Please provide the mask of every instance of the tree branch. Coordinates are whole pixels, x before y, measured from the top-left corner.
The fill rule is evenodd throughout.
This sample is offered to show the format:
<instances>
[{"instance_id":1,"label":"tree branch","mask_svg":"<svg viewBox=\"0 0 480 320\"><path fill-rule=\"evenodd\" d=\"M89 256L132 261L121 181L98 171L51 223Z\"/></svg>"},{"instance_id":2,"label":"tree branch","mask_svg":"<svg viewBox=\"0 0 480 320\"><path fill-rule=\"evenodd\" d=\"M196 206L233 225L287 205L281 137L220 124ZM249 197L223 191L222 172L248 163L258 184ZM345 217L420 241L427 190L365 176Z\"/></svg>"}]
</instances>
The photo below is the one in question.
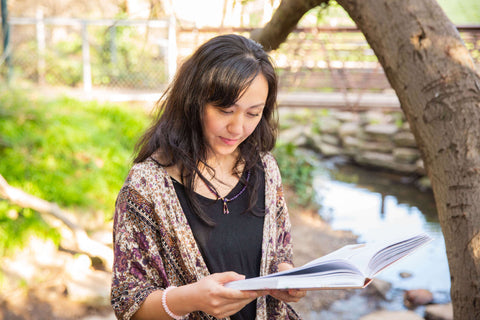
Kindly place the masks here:
<instances>
[{"instance_id":1,"label":"tree branch","mask_svg":"<svg viewBox=\"0 0 480 320\"><path fill-rule=\"evenodd\" d=\"M251 32L251 38L261 44L266 51L275 50L284 42L290 33L290 32L294 30L299 21L303 16L307 12L311 9L324 3L327 4L329 0L312 0L294 1L282 0L278 8L273 15L271 20L261 29L257 29Z\"/></svg>"},{"instance_id":2,"label":"tree branch","mask_svg":"<svg viewBox=\"0 0 480 320\"><path fill-rule=\"evenodd\" d=\"M46 214L59 220L69 228L73 234L75 241L77 251L83 252L91 256L98 257L103 260L107 269L110 269L113 263L113 253L112 249L99 242L92 239L88 236L85 230L69 219L64 211L56 204L34 196L27 193L17 188L10 186L3 176L0 173L0 196L14 204L18 205L24 208L30 208L42 214Z\"/></svg>"}]
</instances>

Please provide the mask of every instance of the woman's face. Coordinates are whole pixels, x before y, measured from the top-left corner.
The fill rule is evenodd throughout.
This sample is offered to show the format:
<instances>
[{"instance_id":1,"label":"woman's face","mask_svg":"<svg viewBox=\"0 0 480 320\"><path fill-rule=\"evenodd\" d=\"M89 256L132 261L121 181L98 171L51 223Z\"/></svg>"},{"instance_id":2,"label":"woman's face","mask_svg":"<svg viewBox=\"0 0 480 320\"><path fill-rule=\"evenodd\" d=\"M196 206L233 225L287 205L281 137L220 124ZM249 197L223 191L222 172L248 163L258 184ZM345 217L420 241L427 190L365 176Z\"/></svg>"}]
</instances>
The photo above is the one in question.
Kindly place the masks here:
<instances>
[{"instance_id":1,"label":"woman's face","mask_svg":"<svg viewBox=\"0 0 480 320\"><path fill-rule=\"evenodd\" d=\"M251 84L243 93L238 101L227 108L223 107L218 107L211 104L207 104L205 109L203 129L205 138L212 154L208 156L212 157L219 157L232 155L241 143L250 136L257 126L261 119L268 93L268 84L265 78L262 74L258 74L254 79Z\"/></svg>"}]
</instances>

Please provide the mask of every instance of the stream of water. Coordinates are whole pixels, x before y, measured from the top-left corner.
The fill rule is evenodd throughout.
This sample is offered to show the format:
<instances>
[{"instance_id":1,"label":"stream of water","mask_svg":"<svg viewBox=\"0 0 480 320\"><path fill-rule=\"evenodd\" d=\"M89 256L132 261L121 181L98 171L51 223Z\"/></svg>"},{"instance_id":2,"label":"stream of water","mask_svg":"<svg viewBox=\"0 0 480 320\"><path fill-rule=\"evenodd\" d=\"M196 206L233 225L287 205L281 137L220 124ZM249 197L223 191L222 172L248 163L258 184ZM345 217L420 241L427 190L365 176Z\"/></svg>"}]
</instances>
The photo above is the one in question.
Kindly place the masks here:
<instances>
[{"instance_id":1,"label":"stream of water","mask_svg":"<svg viewBox=\"0 0 480 320\"><path fill-rule=\"evenodd\" d=\"M377 278L390 282L392 287L388 294L388 299L375 305L367 302L361 294L354 294L351 298L335 303L327 310L318 315L318 319L336 319L353 320L376 309L399 310L406 309L403 305L403 291L413 289L427 289L434 294L434 302L439 303L449 302L450 279L444 241L431 191L420 191L417 187L410 183L409 178L378 171L364 169L337 161L322 161L314 180L314 186L321 209L318 213L335 229L350 230L358 236L358 242L366 242L395 234L415 232L425 232L433 237L433 241L381 272ZM400 276L402 272L412 276L404 278ZM417 312L422 313L421 307Z\"/></svg>"}]
</instances>

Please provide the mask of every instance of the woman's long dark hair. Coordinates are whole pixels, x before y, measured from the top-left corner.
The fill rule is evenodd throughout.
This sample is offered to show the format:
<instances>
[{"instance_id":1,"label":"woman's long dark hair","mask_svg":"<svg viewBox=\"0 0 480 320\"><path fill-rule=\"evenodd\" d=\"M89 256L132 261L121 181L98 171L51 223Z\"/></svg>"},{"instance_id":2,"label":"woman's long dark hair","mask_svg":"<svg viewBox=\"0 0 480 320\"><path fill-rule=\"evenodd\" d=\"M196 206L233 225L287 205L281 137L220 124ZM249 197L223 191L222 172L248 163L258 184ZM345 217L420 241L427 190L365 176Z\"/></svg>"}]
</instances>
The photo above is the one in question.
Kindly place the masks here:
<instances>
[{"instance_id":1,"label":"woman's long dark hair","mask_svg":"<svg viewBox=\"0 0 480 320\"><path fill-rule=\"evenodd\" d=\"M187 198L194 212L207 224L213 225L211 219L202 211L193 191L196 177L200 178L211 188L215 190L213 186L200 172L199 165L204 164L214 175L214 170L206 164L209 148L203 134L203 117L206 104L211 103L218 106L227 108L236 102L258 74L263 74L268 84L268 93L261 120L254 131L239 147L239 154L236 165L243 162L244 169L251 172L250 179L247 184L249 199L249 210L253 210L256 204L258 191L262 182L255 168L260 162L261 153L271 151L275 145L277 130L277 120L275 112L277 93L277 77L271 59L259 44L242 36L230 34L214 37L199 47L180 67L172 83L157 104L159 108L157 117L136 145L136 156L134 163L143 162L158 150L161 155L161 165L166 167L174 165L178 166L186 190ZM240 172L235 172L240 178Z\"/></svg>"}]
</instances>

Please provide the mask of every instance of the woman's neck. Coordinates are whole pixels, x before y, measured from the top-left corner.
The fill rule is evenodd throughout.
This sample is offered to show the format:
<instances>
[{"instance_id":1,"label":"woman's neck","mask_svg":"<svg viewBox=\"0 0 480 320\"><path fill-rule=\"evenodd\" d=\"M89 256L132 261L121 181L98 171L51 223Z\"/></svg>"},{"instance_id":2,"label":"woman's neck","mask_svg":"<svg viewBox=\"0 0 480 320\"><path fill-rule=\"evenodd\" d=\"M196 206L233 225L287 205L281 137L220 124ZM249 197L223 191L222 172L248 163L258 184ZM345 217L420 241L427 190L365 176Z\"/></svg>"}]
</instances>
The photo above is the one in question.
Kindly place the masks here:
<instances>
[{"instance_id":1,"label":"woman's neck","mask_svg":"<svg viewBox=\"0 0 480 320\"><path fill-rule=\"evenodd\" d=\"M202 174L214 187L220 196L226 196L234 187L239 181L244 165L241 161L239 162L236 154L230 154L230 155L219 157L212 157L207 160L207 166L203 166L199 168ZM200 180L195 182L196 191L205 194L210 192Z\"/></svg>"}]
</instances>

